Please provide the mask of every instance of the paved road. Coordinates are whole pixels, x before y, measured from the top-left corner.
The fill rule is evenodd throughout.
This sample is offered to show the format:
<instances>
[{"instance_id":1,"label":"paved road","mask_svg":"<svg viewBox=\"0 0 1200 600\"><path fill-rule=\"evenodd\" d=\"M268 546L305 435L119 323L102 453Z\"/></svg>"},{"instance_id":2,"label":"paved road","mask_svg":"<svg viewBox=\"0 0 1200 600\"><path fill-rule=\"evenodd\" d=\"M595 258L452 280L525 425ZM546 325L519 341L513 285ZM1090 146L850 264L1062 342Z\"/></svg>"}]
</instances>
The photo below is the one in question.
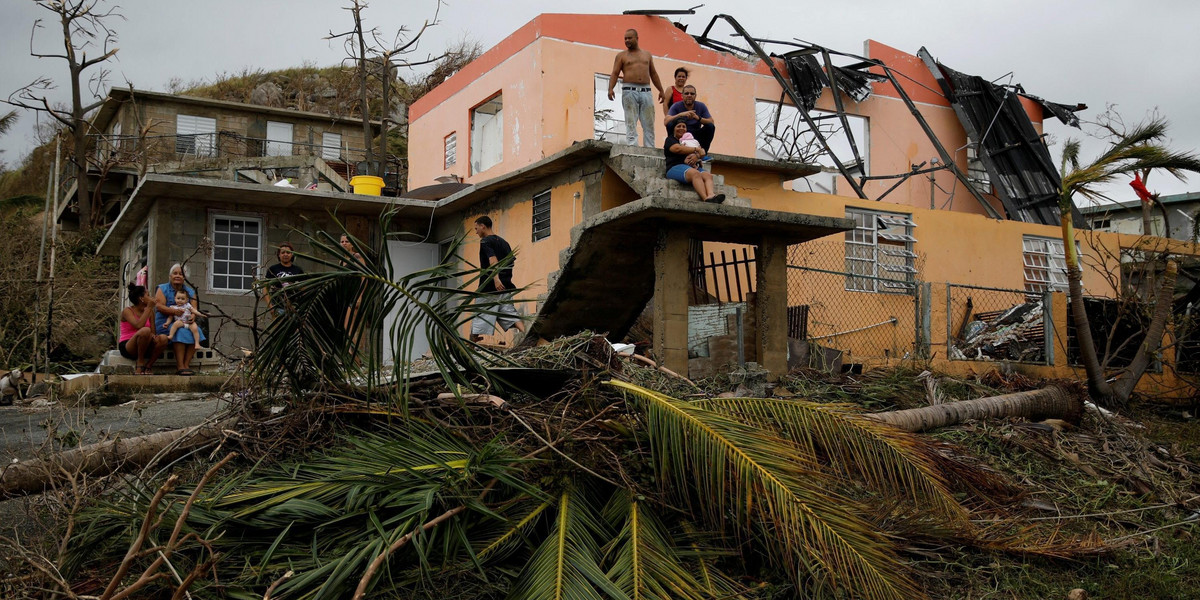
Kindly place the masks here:
<instances>
[{"instance_id":1,"label":"paved road","mask_svg":"<svg viewBox=\"0 0 1200 600\"><path fill-rule=\"evenodd\" d=\"M227 404L222 398L223 394L207 393L165 393L132 395L133 401L125 405L98 407L71 407L55 406L36 408L16 406L0 407L0 458L6 463L17 457L23 460L31 458L46 441L52 424L60 439L70 441L71 435L82 435L84 443L92 443L119 433L125 438L197 424Z\"/></svg>"}]
</instances>

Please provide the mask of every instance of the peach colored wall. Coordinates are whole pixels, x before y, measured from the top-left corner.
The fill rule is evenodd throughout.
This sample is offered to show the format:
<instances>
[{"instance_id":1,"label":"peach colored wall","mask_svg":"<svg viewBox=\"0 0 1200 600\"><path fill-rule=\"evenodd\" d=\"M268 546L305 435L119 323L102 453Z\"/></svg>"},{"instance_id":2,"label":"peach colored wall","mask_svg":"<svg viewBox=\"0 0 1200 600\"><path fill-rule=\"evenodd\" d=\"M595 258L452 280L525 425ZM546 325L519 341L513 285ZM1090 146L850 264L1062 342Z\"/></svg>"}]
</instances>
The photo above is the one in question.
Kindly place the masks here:
<instances>
[{"instance_id":1,"label":"peach colored wall","mask_svg":"<svg viewBox=\"0 0 1200 600\"><path fill-rule=\"evenodd\" d=\"M541 119L536 117L542 109L541 45L526 46L476 79L471 84L443 102L430 108L410 125L409 150L409 189L432 184L438 176L454 174L471 183L485 181L542 158ZM471 142L470 123L472 110L498 93L502 93L503 155L501 162L482 172L473 174L469 171ZM444 163L444 139L453 131L457 136L457 163L447 170Z\"/></svg>"},{"instance_id":2,"label":"peach colored wall","mask_svg":"<svg viewBox=\"0 0 1200 600\"><path fill-rule=\"evenodd\" d=\"M776 175L718 164L713 170L739 189L739 195L749 198L754 208L844 218L847 206L908 214L917 226L914 231L921 280L932 283L932 340L935 350L945 345L945 282L1017 290L1024 288L1023 237L1027 235L1061 239L1059 227L990 219L981 215L914 207L905 207L844 197L784 190ZM839 337L829 345L849 351L849 356L881 357L884 348L892 358L912 349L914 325L912 298L904 295L843 290L844 276L807 272L789 275L789 305L808 304L816 311L826 310L816 319L810 318L810 334L815 337L871 325L895 316L898 325L885 327ZM1076 235L1084 258L1084 287L1091 296L1111 296L1115 293L1105 278L1116 267L1120 248L1136 245L1139 236L1081 231ZM788 263L833 271L844 271L844 234L837 234L794 247ZM1171 245L1174 251L1186 254L1200 254L1200 247L1179 242ZM728 246L711 244L705 250L719 250ZM1008 307L977 307L980 311Z\"/></svg>"},{"instance_id":3,"label":"peach colored wall","mask_svg":"<svg viewBox=\"0 0 1200 600\"><path fill-rule=\"evenodd\" d=\"M547 292L546 284L548 275L559 269L559 253L570 244L570 230L582 220L582 195L585 187L581 181L551 188L551 236L532 242L532 200L517 202L511 206L485 213L468 211L463 218L462 226L464 231L472 232L474 220L484 213L492 218L494 232L508 241L517 257L513 275L514 282L517 286L526 288L517 298L519 311L525 314L537 312L536 299ZM462 251L465 258L473 264L478 261L479 239L470 234Z\"/></svg>"},{"instance_id":4,"label":"peach colored wall","mask_svg":"<svg viewBox=\"0 0 1200 600\"><path fill-rule=\"evenodd\" d=\"M637 27L642 47L654 54L656 69L666 86L675 67L686 66L692 73L689 83L698 86L699 98L711 108L718 130L713 152L742 156L755 156L755 100L779 101L781 89L763 63L751 63L700 46L664 19L638 16L590 15L541 15L413 105L410 132L410 188L429 184L439 175L455 174L475 183L524 166L593 136L594 75L609 73L626 28ZM889 84L876 84L877 93L859 105L847 99L847 111L868 118L871 174L898 174L937 155L932 144ZM503 162L481 174L469 175L469 111L499 89L505 92L504 110L505 144ZM964 131L945 99L914 83L901 81L961 170L967 168ZM948 171L937 173L936 205L955 211L984 214L984 209ZM932 76L916 57L870 40L869 51L928 87L937 88ZM910 178L885 198L885 202L928 208L931 188L927 175ZM443 139L452 131L458 132L458 164L447 171L443 167ZM883 193L896 180L868 181L865 190L872 199ZM830 111L834 106L828 89L818 101L818 107ZM844 180L838 183L838 195L853 196L852 188ZM656 139L664 139L662 116L656 116Z\"/></svg>"}]
</instances>

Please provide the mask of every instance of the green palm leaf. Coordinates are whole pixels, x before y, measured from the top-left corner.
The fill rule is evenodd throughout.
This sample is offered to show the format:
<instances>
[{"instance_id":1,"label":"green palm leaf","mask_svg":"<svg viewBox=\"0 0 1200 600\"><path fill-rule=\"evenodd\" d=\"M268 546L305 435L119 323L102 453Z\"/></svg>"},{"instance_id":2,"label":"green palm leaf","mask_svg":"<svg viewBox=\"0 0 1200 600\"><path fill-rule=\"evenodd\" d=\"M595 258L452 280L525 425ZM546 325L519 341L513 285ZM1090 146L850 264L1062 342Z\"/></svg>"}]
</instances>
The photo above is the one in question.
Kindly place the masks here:
<instances>
[{"instance_id":1,"label":"green palm leaf","mask_svg":"<svg viewBox=\"0 0 1200 600\"><path fill-rule=\"evenodd\" d=\"M1099 188L1121 176L1161 169L1184 181L1187 173L1200 173L1200 157L1190 152L1173 152L1163 145L1167 138L1168 122L1161 118L1154 118L1112 138L1110 146L1090 163L1083 165L1079 160L1080 145L1077 140L1068 139L1063 146L1060 210L1068 210L1075 195L1091 200L1109 199Z\"/></svg>"},{"instance_id":2,"label":"green palm leaf","mask_svg":"<svg viewBox=\"0 0 1200 600\"><path fill-rule=\"evenodd\" d=\"M631 600L650 600L697 599L709 598L711 588L704 585L701 578L691 572L684 559L671 544L665 527L656 515L627 491L619 490L612 498L604 511L605 520L619 532L606 547L606 562L610 565L607 575Z\"/></svg>"},{"instance_id":3,"label":"green palm leaf","mask_svg":"<svg viewBox=\"0 0 1200 600\"><path fill-rule=\"evenodd\" d=\"M475 553L478 560L494 560L507 555L521 537L538 522L540 518L547 509L551 508L555 505L550 499L539 503L525 513L517 518L499 535L495 536Z\"/></svg>"},{"instance_id":4,"label":"green palm leaf","mask_svg":"<svg viewBox=\"0 0 1200 600\"><path fill-rule=\"evenodd\" d=\"M344 438L342 446L300 462L246 473L220 485L194 505L187 527L200 533L220 552L241 557L243 562L221 563L222 578L242 588L261 590L285 569L297 574L279 586L276 595L288 598L342 598L357 585L368 564L398 538L415 531L418 535L389 561L402 568L427 573L438 560L472 554L472 542L460 521L489 522L508 518L482 502L481 491L495 480L487 499L504 500L510 496L543 500L542 494L519 479L526 463L495 443L477 449L434 429L416 426L388 431L388 435L360 434ZM97 534L129 533L137 525L145 501L126 505L132 512L90 515L71 552L87 553L98 546ZM425 532L420 528L434 516L463 505L467 509L455 519ZM178 489L170 499L177 501L164 510L163 523L172 523L189 489ZM383 571L374 578L375 586L388 579Z\"/></svg>"},{"instance_id":5,"label":"green palm leaf","mask_svg":"<svg viewBox=\"0 0 1200 600\"><path fill-rule=\"evenodd\" d=\"M4 135L6 133L16 124L18 117L17 111L14 110L0 116L0 135Z\"/></svg>"},{"instance_id":6,"label":"green palm leaf","mask_svg":"<svg viewBox=\"0 0 1200 600\"><path fill-rule=\"evenodd\" d=\"M452 390L497 380L488 368L508 360L464 338L460 330L477 312L496 313L501 302L496 296L466 290L503 264L485 269L459 269L462 260L458 253L464 238L457 239L438 265L411 273L395 273L387 253L386 236L373 248L363 248L361 260L342 248L328 232L309 238L315 254L303 256L325 269L290 277L280 300L288 309L271 320L258 343L254 374L271 388L287 381L298 394L323 385L365 384L367 392L375 392L384 384L405 411L411 365L408 360L418 331L428 340L433 361ZM384 214L381 227L387 232L394 209ZM392 355L382 355L383 339L391 341ZM271 280L257 282L260 289L272 286Z\"/></svg>"},{"instance_id":7,"label":"green palm leaf","mask_svg":"<svg viewBox=\"0 0 1200 600\"><path fill-rule=\"evenodd\" d=\"M615 600L626 600L627 596L609 580L600 565L600 549L596 539L604 530L604 524L598 520L586 492L575 486L568 486L558 495L557 514L551 529L520 576L508 598L515 600L602 600L606 596Z\"/></svg>"},{"instance_id":8,"label":"green palm leaf","mask_svg":"<svg viewBox=\"0 0 1200 600\"><path fill-rule=\"evenodd\" d=\"M733 414L754 426L777 430L815 460L825 460L834 472L853 474L871 489L887 498L904 499L911 506L936 514L957 528L969 528L969 518L963 507L955 500L939 467L941 460L937 448L915 435L900 431L850 411L846 407L772 398L722 398L696 402L699 407Z\"/></svg>"},{"instance_id":9,"label":"green palm leaf","mask_svg":"<svg viewBox=\"0 0 1200 600\"><path fill-rule=\"evenodd\" d=\"M797 588L810 593L810 587L839 590L867 599L912 599L923 595L902 573L901 564L872 525L851 512L853 502L830 491L837 485L788 441L732 418L631 384L613 380L606 384L624 392L645 414L655 468L661 481L675 486L676 492L692 490L692 502L699 503L706 517L722 529L755 530L766 547L768 556L784 567ZM727 515L732 515L735 523L729 524Z\"/></svg>"}]
</instances>

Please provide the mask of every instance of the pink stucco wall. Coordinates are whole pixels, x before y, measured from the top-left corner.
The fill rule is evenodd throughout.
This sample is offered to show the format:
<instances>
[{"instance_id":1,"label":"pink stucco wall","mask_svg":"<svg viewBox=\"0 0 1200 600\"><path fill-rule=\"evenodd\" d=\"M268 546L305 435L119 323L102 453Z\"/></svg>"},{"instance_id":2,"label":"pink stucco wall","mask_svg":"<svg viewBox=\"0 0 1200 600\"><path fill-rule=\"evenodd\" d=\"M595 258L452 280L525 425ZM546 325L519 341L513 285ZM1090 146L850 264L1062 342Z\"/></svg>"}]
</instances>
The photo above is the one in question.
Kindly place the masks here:
<instances>
[{"instance_id":1,"label":"pink stucco wall","mask_svg":"<svg viewBox=\"0 0 1200 600\"><path fill-rule=\"evenodd\" d=\"M518 169L593 136L595 75L610 73L616 52L623 48L623 31L636 27L642 47L653 53L662 84L669 85L674 68L685 65L692 73L689 82L698 88L698 98L711 108L719 133L711 151L722 155L755 156L755 100L779 101L781 89L764 64L750 62L702 47L664 18L642 16L545 14L530 22L411 107L409 188L431 184L437 176L454 174L473 184ZM847 99L847 111L868 118L869 163L871 175L905 173L911 166L936 156L935 148L889 84L877 84L874 96L859 104ZM965 132L947 101L927 89L938 89L932 76L915 56L870 40L866 51L926 87L902 77L900 81L960 168L967 169ZM504 155L501 163L481 173L469 173L470 111L499 91L504 95ZM985 214L984 210L948 171L937 173L936 205L959 212ZM885 202L928 208L931 186L928 176L913 177L885 197ZM457 165L444 169L444 138L456 131L459 149ZM874 199L896 180L869 181L864 190ZM834 105L827 89L817 106L831 111ZM838 183L838 195L854 195L850 185ZM661 114L656 121L657 139L663 139Z\"/></svg>"}]
</instances>

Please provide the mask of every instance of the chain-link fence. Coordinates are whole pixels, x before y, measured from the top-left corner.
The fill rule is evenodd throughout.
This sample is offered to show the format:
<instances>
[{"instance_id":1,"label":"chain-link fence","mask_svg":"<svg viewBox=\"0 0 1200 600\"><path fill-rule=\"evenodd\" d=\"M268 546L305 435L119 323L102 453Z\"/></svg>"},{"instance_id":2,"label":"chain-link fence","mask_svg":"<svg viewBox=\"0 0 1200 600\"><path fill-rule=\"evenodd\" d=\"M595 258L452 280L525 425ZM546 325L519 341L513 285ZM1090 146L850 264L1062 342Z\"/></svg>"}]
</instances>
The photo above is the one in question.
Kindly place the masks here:
<instances>
[{"instance_id":1,"label":"chain-link fence","mask_svg":"<svg viewBox=\"0 0 1200 600\"><path fill-rule=\"evenodd\" d=\"M820 348L819 354L828 360L831 354L840 358L843 364L865 359L882 359L911 357L921 353L922 343L921 286L916 273L867 274L863 269L848 269L842 240L826 240L792 246L789 250L788 293L789 337L805 340Z\"/></svg>"},{"instance_id":2,"label":"chain-link fence","mask_svg":"<svg viewBox=\"0 0 1200 600\"><path fill-rule=\"evenodd\" d=\"M1052 327L1047 327L1050 299L1050 293L1031 293L1021 290L946 283L946 322L947 356L952 360L1010 361L1037 364L1052 364Z\"/></svg>"}]
</instances>

